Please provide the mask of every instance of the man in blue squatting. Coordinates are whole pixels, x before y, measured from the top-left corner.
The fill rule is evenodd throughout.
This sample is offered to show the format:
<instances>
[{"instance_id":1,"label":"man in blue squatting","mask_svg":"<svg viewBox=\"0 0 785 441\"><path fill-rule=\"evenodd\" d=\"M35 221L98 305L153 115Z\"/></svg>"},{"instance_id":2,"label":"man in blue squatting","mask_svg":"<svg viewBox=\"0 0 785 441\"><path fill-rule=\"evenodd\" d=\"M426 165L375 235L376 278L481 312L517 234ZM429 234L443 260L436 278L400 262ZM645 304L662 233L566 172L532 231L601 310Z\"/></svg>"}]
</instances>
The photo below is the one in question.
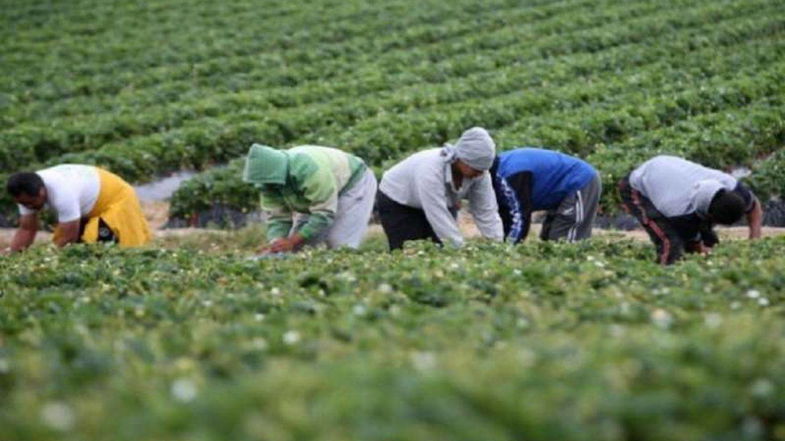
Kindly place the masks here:
<instances>
[{"instance_id":1,"label":"man in blue squatting","mask_svg":"<svg viewBox=\"0 0 785 441\"><path fill-rule=\"evenodd\" d=\"M575 157L549 150L528 147L507 151L498 155L490 171L507 242L517 243L525 239L530 230L532 211L547 210L540 236L542 240L566 240L572 242L590 237L602 189L600 177L591 165Z\"/></svg>"}]
</instances>

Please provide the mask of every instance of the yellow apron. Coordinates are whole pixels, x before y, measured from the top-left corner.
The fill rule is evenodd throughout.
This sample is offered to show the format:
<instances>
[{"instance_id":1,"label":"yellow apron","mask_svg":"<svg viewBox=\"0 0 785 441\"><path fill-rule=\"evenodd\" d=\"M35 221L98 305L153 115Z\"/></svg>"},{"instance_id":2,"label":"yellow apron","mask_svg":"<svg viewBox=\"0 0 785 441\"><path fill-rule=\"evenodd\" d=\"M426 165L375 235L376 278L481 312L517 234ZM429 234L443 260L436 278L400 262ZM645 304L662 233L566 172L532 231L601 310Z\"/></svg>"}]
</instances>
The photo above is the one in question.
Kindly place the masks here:
<instances>
[{"instance_id":1,"label":"yellow apron","mask_svg":"<svg viewBox=\"0 0 785 441\"><path fill-rule=\"evenodd\" d=\"M149 242L152 238L152 234L142 212L141 207L133 187L116 175L100 168L96 167L99 176L100 190L96 203L87 217L87 221L81 239L85 243L95 243L98 239L99 220L103 220L106 225L111 229L117 239L120 246L125 247L132 247L141 246ZM59 237L59 228L55 228L54 239Z\"/></svg>"}]
</instances>

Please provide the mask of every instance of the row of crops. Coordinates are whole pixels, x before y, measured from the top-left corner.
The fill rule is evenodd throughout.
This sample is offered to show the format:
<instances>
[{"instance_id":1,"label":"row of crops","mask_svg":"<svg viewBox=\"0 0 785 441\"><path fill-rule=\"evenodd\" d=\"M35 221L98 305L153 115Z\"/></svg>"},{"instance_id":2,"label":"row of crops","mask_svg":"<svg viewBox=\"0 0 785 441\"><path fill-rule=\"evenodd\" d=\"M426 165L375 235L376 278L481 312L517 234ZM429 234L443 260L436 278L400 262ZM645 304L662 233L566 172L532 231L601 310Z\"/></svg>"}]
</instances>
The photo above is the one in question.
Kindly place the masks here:
<instances>
[{"instance_id":1,"label":"row of crops","mask_svg":"<svg viewBox=\"0 0 785 441\"><path fill-rule=\"evenodd\" d=\"M381 236L370 237L361 250L309 250L281 259L248 260L263 239L263 228L158 238L151 248L130 250L76 244L56 252L46 244L0 260L0 440L391 440L744 440L785 440L785 238L725 242L708 257L689 255L678 266L660 267L650 244L609 233L577 244L532 241L516 247L478 241L448 252L429 243L414 243L402 252L389 253ZM455 140L464 129L477 124L489 128L501 149L535 144L579 155L596 165L607 185L653 154L675 153L718 168L749 167L749 184L764 198L785 193L785 3L772 0L485 0L388 0L235 0L228 2L197 0L6 0L0 10L0 182L11 172L65 162L98 163L139 184L182 168L203 171L174 195L169 214L185 220L218 205L243 212L256 209L257 193L239 181L242 157L252 141L283 147L307 143L336 146L364 157L378 174L410 152ZM613 190L604 192L603 209L610 213L619 205ZM15 209L0 195L0 225Z\"/></svg>"},{"instance_id":2,"label":"row of crops","mask_svg":"<svg viewBox=\"0 0 785 441\"><path fill-rule=\"evenodd\" d=\"M74 245L55 255L41 247L17 259L0 259L0 423L4 440L158 440L163 439L390 440L632 440L785 440L785 274L785 239L750 242L735 241L718 248L710 260L692 255L681 265L665 268L654 263L651 247L641 242L597 239L577 245L535 241L522 247L478 243L448 254L426 243L392 255L381 247L360 252L311 251L286 260L248 261L241 254L208 254L180 249L128 251Z\"/></svg>"},{"instance_id":3,"label":"row of crops","mask_svg":"<svg viewBox=\"0 0 785 441\"><path fill-rule=\"evenodd\" d=\"M0 50L4 60L0 88L0 179L13 171L65 162L96 163L138 183L181 168L201 169L230 161L230 166L206 172L180 190L173 199L173 216L186 218L218 202L243 212L254 208L256 197L239 181L238 159L253 141L281 147L307 143L337 146L363 157L378 170L414 151L455 139L468 126L488 127L502 150L524 145L543 146L582 156L594 164L608 181L615 181L639 161L657 153L676 153L718 168L745 166L754 171L750 183L763 198L783 194L783 181L775 177L783 167L781 151L785 141L783 77L785 70L785 7L771 0L673 2L643 1L537 1L524 5L505 0L485 4L394 1L381 6L358 1L298 8L282 3L259 5L251 0L216 6L199 1L134 3L88 8L82 3L63 4L45 10L20 4L3 15L10 25L0 35L15 37ZM602 202L609 212L618 205L610 192Z\"/></svg>"}]
</instances>

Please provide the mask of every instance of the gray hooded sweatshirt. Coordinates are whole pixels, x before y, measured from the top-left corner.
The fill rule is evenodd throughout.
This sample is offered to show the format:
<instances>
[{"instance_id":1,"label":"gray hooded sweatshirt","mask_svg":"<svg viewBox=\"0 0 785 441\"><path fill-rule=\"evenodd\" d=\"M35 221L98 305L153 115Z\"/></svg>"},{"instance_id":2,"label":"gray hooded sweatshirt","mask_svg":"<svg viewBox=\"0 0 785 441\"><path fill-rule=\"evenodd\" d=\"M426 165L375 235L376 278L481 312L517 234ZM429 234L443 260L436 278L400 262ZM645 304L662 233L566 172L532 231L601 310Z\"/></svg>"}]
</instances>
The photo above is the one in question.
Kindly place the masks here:
<instances>
[{"instance_id":1,"label":"gray hooded sweatshirt","mask_svg":"<svg viewBox=\"0 0 785 441\"><path fill-rule=\"evenodd\" d=\"M381 181L380 190L391 199L403 205L423 210L436 235L444 242L457 246L463 245L463 238L456 220L449 211L449 207L455 207L461 199L469 199L469 209L481 234L486 238L501 242L503 238L503 229L490 176L487 171L477 178L471 179L464 178L461 188L455 188L452 179L451 164L454 160L449 149L436 148L418 152L399 163L385 173Z\"/></svg>"}]
</instances>

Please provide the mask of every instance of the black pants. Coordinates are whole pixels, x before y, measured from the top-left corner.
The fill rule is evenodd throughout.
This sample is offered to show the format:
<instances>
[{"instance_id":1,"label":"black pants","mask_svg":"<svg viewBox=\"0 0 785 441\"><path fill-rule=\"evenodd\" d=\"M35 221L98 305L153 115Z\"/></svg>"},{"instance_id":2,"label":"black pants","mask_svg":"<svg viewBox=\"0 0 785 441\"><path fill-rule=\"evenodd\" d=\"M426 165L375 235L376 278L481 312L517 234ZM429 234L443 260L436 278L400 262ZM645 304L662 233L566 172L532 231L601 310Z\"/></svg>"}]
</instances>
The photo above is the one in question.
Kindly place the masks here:
<instances>
[{"instance_id":1,"label":"black pants","mask_svg":"<svg viewBox=\"0 0 785 441\"><path fill-rule=\"evenodd\" d=\"M403 205L393 200L380 191L377 191L376 205L382 226L388 239L390 250L401 249L405 241L429 239L438 244L442 243L431 227L423 210ZM455 216L455 211L451 210Z\"/></svg>"},{"instance_id":2,"label":"black pants","mask_svg":"<svg viewBox=\"0 0 785 441\"><path fill-rule=\"evenodd\" d=\"M102 220L104 219L99 219L98 234L97 242L108 242L117 243L118 241L116 236L109 226ZM82 218L80 222L79 238L77 242L82 243L82 236L84 235L84 231L88 222L88 218Z\"/></svg>"},{"instance_id":3,"label":"black pants","mask_svg":"<svg viewBox=\"0 0 785 441\"><path fill-rule=\"evenodd\" d=\"M647 232L657 251L657 262L666 265L670 265L682 258L685 251L690 253L698 251L700 243L710 248L719 243L719 239L713 231L710 222L701 222L692 216L669 218L662 214L649 199L630 186L628 176L619 181L618 186L620 196L624 206L631 215L635 216ZM694 240L697 236L701 240Z\"/></svg>"}]
</instances>

